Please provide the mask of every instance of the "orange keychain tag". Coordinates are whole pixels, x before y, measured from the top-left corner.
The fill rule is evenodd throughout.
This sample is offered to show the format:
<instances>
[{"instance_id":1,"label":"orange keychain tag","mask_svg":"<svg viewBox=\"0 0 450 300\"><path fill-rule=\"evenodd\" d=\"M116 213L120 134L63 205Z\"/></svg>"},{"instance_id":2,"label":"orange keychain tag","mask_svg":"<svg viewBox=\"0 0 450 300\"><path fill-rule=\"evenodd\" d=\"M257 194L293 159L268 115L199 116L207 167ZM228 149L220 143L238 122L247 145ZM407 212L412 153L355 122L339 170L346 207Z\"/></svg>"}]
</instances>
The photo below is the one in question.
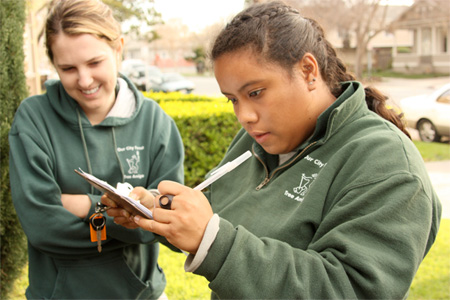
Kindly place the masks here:
<instances>
[{"instance_id":1,"label":"orange keychain tag","mask_svg":"<svg viewBox=\"0 0 450 300\"><path fill-rule=\"evenodd\" d=\"M97 242L97 247L99 254L102 250L102 245L101 241L106 240L106 219L104 215L100 212L104 212L107 208L104 206L99 202L97 202L96 205L95 209L95 213L89 218L90 227L90 231L91 241L93 242Z\"/></svg>"},{"instance_id":2,"label":"orange keychain tag","mask_svg":"<svg viewBox=\"0 0 450 300\"><path fill-rule=\"evenodd\" d=\"M104 217L103 215L102 215L95 214L90 217L90 230L91 242L97 242L98 240L98 235L97 231L94 227L94 224L96 227L100 227L99 229L101 234L100 235L100 240L106 240L106 229Z\"/></svg>"}]
</instances>

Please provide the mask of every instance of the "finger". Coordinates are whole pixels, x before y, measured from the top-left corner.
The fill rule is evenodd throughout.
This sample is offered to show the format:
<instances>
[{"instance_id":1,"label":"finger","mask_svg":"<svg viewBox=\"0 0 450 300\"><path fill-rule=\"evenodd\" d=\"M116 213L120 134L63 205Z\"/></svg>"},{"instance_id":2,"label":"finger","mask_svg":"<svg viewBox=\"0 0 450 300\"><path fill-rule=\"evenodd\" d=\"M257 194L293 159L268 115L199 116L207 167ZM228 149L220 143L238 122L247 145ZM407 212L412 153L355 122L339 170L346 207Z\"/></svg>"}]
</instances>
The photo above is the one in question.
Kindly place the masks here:
<instances>
[{"instance_id":1,"label":"finger","mask_svg":"<svg viewBox=\"0 0 450 300\"><path fill-rule=\"evenodd\" d=\"M161 197L168 195L166 194L162 195L159 195L155 197L154 206L154 208L161 208L160 201Z\"/></svg>"},{"instance_id":2,"label":"finger","mask_svg":"<svg viewBox=\"0 0 450 300\"><path fill-rule=\"evenodd\" d=\"M172 216L172 211L160 208L155 208L153 211L153 220L154 220L159 223L166 223L166 224L170 223L170 220Z\"/></svg>"},{"instance_id":3,"label":"finger","mask_svg":"<svg viewBox=\"0 0 450 300\"><path fill-rule=\"evenodd\" d=\"M107 194L103 194L105 195L102 195L101 199L101 203L109 207L115 208L116 206L117 208L117 205L113 200L109 198Z\"/></svg>"},{"instance_id":4,"label":"finger","mask_svg":"<svg viewBox=\"0 0 450 300\"><path fill-rule=\"evenodd\" d=\"M145 230L164 236L165 234L163 233L167 232L167 229L169 225L164 223L160 223L154 220L143 218L139 216L135 216L134 218L134 222L140 227Z\"/></svg>"},{"instance_id":5,"label":"finger","mask_svg":"<svg viewBox=\"0 0 450 300\"><path fill-rule=\"evenodd\" d=\"M129 197L136 200L141 200L145 199L149 197L153 197L149 191L143 187L139 186L134 188L132 188L134 189L130 192Z\"/></svg>"},{"instance_id":6,"label":"finger","mask_svg":"<svg viewBox=\"0 0 450 300\"><path fill-rule=\"evenodd\" d=\"M118 208L111 208L106 211L106 214L107 212L108 216L115 217L130 217L130 213L125 210L126 209Z\"/></svg>"},{"instance_id":7,"label":"finger","mask_svg":"<svg viewBox=\"0 0 450 300\"><path fill-rule=\"evenodd\" d=\"M182 192L187 189L189 188L179 183L172 181L161 181L158 186L158 189L161 195L167 194L176 195L180 194Z\"/></svg>"},{"instance_id":8,"label":"finger","mask_svg":"<svg viewBox=\"0 0 450 300\"><path fill-rule=\"evenodd\" d=\"M115 217L117 218L114 218L114 223L121 226L125 227L129 229L135 229L140 227L134 222L135 221L131 218L119 217Z\"/></svg>"},{"instance_id":9,"label":"finger","mask_svg":"<svg viewBox=\"0 0 450 300\"><path fill-rule=\"evenodd\" d=\"M143 205L148 208L153 208L155 198L152 193L151 193L146 189L142 187L135 187L129 195L129 197L135 200L137 200Z\"/></svg>"}]
</instances>

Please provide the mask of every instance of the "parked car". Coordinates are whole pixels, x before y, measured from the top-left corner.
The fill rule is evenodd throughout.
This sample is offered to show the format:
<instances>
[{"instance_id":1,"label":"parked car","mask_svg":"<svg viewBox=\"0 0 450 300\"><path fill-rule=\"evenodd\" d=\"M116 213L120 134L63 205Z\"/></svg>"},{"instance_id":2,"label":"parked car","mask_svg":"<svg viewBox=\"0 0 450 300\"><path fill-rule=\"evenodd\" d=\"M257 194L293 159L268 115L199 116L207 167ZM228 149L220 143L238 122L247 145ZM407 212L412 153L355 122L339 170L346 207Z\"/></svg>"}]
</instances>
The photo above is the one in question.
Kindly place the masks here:
<instances>
[{"instance_id":1,"label":"parked car","mask_svg":"<svg viewBox=\"0 0 450 300\"><path fill-rule=\"evenodd\" d=\"M120 70L124 75L129 76L133 71L135 69L146 65L146 64L143 60L137 59L126 59L121 62L121 70Z\"/></svg>"},{"instance_id":2,"label":"parked car","mask_svg":"<svg viewBox=\"0 0 450 300\"><path fill-rule=\"evenodd\" d=\"M159 86L162 82L163 74L159 68L155 66L144 65L138 66L133 69L128 76L130 79L136 86L139 90L144 91L148 91L154 89L154 87Z\"/></svg>"},{"instance_id":3,"label":"parked car","mask_svg":"<svg viewBox=\"0 0 450 300\"><path fill-rule=\"evenodd\" d=\"M122 68L121 72L129 78L136 86L140 91L150 91L173 92L178 91L180 92L191 93L195 87L193 82L184 78L181 74L175 73L163 73L158 67L145 64L142 60L126 60L122 62Z\"/></svg>"},{"instance_id":4,"label":"parked car","mask_svg":"<svg viewBox=\"0 0 450 300\"><path fill-rule=\"evenodd\" d=\"M195 86L193 82L187 79L179 73L163 73L161 78L161 82L158 84L151 87L152 91L173 92L181 92L190 93L194 90Z\"/></svg>"},{"instance_id":5,"label":"parked car","mask_svg":"<svg viewBox=\"0 0 450 300\"><path fill-rule=\"evenodd\" d=\"M403 112L408 127L417 129L421 140L427 142L435 142L440 141L442 137L450 137L450 83L449 83L427 95L421 95L405 98L400 101L400 106Z\"/></svg>"}]
</instances>

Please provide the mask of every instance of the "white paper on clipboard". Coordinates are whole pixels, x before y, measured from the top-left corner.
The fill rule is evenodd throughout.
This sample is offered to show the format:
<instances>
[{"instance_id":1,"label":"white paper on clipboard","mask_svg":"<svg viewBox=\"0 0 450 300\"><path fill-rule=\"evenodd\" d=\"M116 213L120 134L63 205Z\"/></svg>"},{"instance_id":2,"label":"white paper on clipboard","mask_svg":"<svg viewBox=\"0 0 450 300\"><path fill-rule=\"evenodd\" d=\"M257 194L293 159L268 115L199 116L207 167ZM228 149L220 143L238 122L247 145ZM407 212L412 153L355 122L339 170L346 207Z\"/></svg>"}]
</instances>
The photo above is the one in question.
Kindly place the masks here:
<instances>
[{"instance_id":1,"label":"white paper on clipboard","mask_svg":"<svg viewBox=\"0 0 450 300\"><path fill-rule=\"evenodd\" d=\"M102 192L107 194L109 198L116 202L118 206L123 208L133 215L139 215L145 218L153 219L153 215L151 211L140 203L140 202L120 193L117 189L112 186L105 181L101 180L94 176L81 170L82 169L77 170L73 170L82 177L89 183L97 189Z\"/></svg>"}]
</instances>

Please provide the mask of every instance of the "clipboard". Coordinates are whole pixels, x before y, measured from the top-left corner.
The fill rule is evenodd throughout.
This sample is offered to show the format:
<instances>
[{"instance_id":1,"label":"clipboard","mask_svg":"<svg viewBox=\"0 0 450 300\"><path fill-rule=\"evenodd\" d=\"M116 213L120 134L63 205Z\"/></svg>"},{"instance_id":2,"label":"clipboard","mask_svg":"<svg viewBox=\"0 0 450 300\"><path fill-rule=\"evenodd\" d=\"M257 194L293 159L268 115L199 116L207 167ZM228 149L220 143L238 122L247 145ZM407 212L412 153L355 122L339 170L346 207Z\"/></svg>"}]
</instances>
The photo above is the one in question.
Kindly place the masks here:
<instances>
[{"instance_id":1,"label":"clipboard","mask_svg":"<svg viewBox=\"0 0 450 300\"><path fill-rule=\"evenodd\" d=\"M94 176L90 174L85 172L81 168L78 170L73 170L78 174L94 187L100 191L108 195L109 198L116 202L118 206L126 210L133 215L138 215L148 219L153 219L153 215L151 211L140 203L140 202L129 197L125 195L120 194L117 189L112 186L105 181L103 181Z\"/></svg>"}]
</instances>

